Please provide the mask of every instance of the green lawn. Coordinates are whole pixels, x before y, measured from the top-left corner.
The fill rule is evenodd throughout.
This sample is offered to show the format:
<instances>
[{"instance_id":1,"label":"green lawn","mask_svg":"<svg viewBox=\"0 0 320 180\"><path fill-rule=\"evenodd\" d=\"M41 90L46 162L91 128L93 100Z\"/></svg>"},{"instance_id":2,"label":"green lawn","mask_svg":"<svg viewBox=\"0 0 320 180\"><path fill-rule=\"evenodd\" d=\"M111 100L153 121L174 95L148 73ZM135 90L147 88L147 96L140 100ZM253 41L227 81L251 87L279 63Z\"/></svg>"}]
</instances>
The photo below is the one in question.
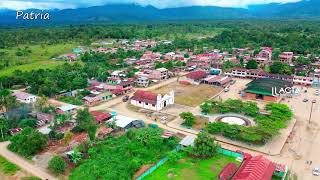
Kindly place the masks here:
<instances>
[{"instance_id":1,"label":"green lawn","mask_svg":"<svg viewBox=\"0 0 320 180\"><path fill-rule=\"evenodd\" d=\"M39 69L49 68L53 68L65 62L61 61L58 61L50 60L51 58L62 54L69 53L71 52L73 48L77 46L76 44L72 43L66 43L66 44L44 45L22 45L18 47L11 48L0 50L7 53L9 58L12 65L4 69L0 70L0 76L3 76L10 75L16 70L27 71ZM28 46L31 51L31 53L27 55L23 56L16 56L16 53L20 47L22 49L27 46Z\"/></svg>"},{"instance_id":2,"label":"green lawn","mask_svg":"<svg viewBox=\"0 0 320 180\"><path fill-rule=\"evenodd\" d=\"M208 159L197 159L189 157L187 154L184 154L182 159L175 163L167 162L151 174L143 178L146 180L162 180L166 179L181 180L207 180L209 179L216 180L219 173L228 163L233 162L239 165L240 163L233 158L219 154L212 158Z\"/></svg>"},{"instance_id":3,"label":"green lawn","mask_svg":"<svg viewBox=\"0 0 320 180\"><path fill-rule=\"evenodd\" d=\"M11 176L12 175L17 174L15 173L21 169L16 165L10 162L6 159L4 157L0 156L0 170L3 174Z\"/></svg>"},{"instance_id":4,"label":"green lawn","mask_svg":"<svg viewBox=\"0 0 320 180\"><path fill-rule=\"evenodd\" d=\"M17 66L13 66L5 69L6 70L0 70L0 77L3 76L10 76L15 70L28 71L42 69L50 69L55 68L55 67L64 63L64 61L56 61L48 60L46 61L40 61L28 64L21 65Z\"/></svg>"}]
</instances>

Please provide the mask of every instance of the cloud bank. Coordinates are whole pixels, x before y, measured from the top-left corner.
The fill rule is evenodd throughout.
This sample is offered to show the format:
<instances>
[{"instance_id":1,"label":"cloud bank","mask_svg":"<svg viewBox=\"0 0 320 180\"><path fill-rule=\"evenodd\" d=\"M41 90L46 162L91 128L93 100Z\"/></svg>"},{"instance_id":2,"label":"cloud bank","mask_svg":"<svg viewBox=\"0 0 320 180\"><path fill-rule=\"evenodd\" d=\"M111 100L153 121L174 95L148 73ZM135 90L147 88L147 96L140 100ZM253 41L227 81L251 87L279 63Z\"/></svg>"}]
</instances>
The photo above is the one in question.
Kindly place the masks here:
<instances>
[{"instance_id":1,"label":"cloud bank","mask_svg":"<svg viewBox=\"0 0 320 180\"><path fill-rule=\"evenodd\" d=\"M139 4L144 6L149 5L156 6L154 7L160 8L177 7L197 5L202 6L210 6L233 7L246 7L249 5L257 4L278 3L282 3L297 2L302 0L0 0L0 8L4 8L20 10L32 8L43 9L66 9L73 8L94 6L107 4L122 3L134 3Z\"/></svg>"}]
</instances>

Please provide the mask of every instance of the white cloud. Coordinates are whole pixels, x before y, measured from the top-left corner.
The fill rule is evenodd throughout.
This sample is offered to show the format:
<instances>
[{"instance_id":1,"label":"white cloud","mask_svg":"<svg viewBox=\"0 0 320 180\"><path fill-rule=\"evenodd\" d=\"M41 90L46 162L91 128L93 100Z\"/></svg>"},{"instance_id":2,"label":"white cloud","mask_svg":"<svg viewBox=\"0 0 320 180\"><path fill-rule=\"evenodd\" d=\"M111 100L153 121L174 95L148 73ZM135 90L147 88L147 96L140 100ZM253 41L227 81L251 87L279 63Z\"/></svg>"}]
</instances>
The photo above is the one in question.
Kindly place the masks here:
<instances>
[{"instance_id":1,"label":"white cloud","mask_svg":"<svg viewBox=\"0 0 320 180\"><path fill-rule=\"evenodd\" d=\"M49 9L56 8L61 9L81 7L100 5L111 3L136 3L142 5L151 5L159 8L176 7L196 5L204 6L207 5L213 6L232 7L245 7L250 4L263 4L276 2L279 3L296 2L302 0L0 0L0 8L19 9L37 8L40 9Z\"/></svg>"}]
</instances>

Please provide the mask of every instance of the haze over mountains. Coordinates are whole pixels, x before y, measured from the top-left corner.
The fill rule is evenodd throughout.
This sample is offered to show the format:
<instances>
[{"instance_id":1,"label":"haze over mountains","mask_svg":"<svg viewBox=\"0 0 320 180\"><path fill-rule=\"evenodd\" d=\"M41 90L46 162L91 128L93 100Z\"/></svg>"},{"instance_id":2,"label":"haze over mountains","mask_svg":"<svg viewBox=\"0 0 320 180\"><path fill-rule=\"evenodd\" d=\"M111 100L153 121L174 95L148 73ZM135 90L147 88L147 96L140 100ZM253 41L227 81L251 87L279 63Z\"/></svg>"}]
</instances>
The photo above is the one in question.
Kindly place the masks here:
<instances>
[{"instance_id":1,"label":"haze over mountains","mask_svg":"<svg viewBox=\"0 0 320 180\"><path fill-rule=\"evenodd\" d=\"M50 22L46 21L46 22L39 20L32 22L33 23L68 24L69 23L75 24L76 23L95 23L104 22L109 23L124 22L148 22L167 21L190 20L206 20L229 19L273 19L320 18L320 0L306 0L298 2L282 4L276 3L261 5L256 5L248 6L248 8L233 8L210 6L196 6L160 9L150 6L142 6L135 4L116 4L74 9L54 10L50 10ZM22 24L31 23L30 21L25 22L22 20L15 20L16 11L5 9L0 9L0 25ZM26 10L23 12L30 12L31 10ZM41 10L33 10L35 12Z\"/></svg>"}]
</instances>

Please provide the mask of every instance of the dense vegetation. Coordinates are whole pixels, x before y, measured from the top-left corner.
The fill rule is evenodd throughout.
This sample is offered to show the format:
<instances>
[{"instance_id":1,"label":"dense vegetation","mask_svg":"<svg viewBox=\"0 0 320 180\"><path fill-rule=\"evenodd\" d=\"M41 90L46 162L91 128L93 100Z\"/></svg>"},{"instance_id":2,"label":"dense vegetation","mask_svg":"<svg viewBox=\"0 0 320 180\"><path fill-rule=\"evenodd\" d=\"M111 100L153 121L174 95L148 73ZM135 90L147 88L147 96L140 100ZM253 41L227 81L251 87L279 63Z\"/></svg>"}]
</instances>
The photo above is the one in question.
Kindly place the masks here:
<instances>
[{"instance_id":1,"label":"dense vegetation","mask_svg":"<svg viewBox=\"0 0 320 180\"><path fill-rule=\"evenodd\" d=\"M10 139L11 143L9 144L8 149L19 154L23 156L28 157L32 156L38 153L46 147L48 142L48 137L37 130L28 127L28 128L23 129L22 132L21 132L14 136Z\"/></svg>"},{"instance_id":2,"label":"dense vegetation","mask_svg":"<svg viewBox=\"0 0 320 180\"><path fill-rule=\"evenodd\" d=\"M31 93L49 96L55 95L59 92L71 90L85 87L87 78L95 77L100 80L104 80L108 75L107 70L127 67L123 59L129 57L141 57L142 51L125 51L121 49L116 53L109 53L105 54L101 53L84 54L81 59L84 63L71 66L69 65L59 65L58 61L48 60L52 56L56 56L63 53L64 49L70 49L79 45L89 46L93 41L109 38L120 39L145 39L149 38L158 39L167 39L172 40L172 44L163 44L149 50L166 53L178 49L189 49L197 54L204 51L203 47L207 47L210 49L217 48L231 52L233 47L249 47L258 51L261 46L269 46L274 48L274 60L277 60L277 55L282 51L292 51L296 53L303 54L309 53L320 54L319 49L320 39L318 38L320 34L319 22L298 21L300 22L284 21L216 21L218 22L176 23L125 25L89 25L62 27L48 27L21 29L0 29L0 69L5 69L11 66L30 65L20 69L24 70L39 69L41 65L51 70L45 70L41 69L28 72L15 71L12 69L9 74L6 71L0 78L0 88L10 88L16 85L23 85L30 86L29 90ZM269 70L281 74L289 74L293 70L286 66L277 64ZM34 59L42 60L45 64L33 64L27 60ZM165 64L157 64L157 66L173 67L172 62ZM310 64L310 62L300 58L298 64ZM230 63L224 65L223 70L237 65ZM247 68L253 69L257 66L252 62L247 65ZM13 60L18 62L12 64Z\"/></svg>"},{"instance_id":3,"label":"dense vegetation","mask_svg":"<svg viewBox=\"0 0 320 180\"><path fill-rule=\"evenodd\" d=\"M274 103L270 103L266 105L265 110L270 111L270 115L259 114L259 109L255 103L249 102L243 102L240 100L227 100L226 102L222 102L210 101L206 102L207 105L202 105L202 109L210 113L238 113L247 115L252 117L256 124L255 126L248 126L232 125L222 122L218 122L210 123L207 127L208 132L212 134L216 134L224 136L231 139L241 141L250 144L256 144L260 145L264 144L270 140L275 136L278 135L280 130L286 127L287 122L292 119L293 113L287 105ZM205 110L209 109L209 111Z\"/></svg>"},{"instance_id":4,"label":"dense vegetation","mask_svg":"<svg viewBox=\"0 0 320 180\"><path fill-rule=\"evenodd\" d=\"M176 139L165 139L161 137L162 129L145 128L143 129L130 129L126 134L119 137L110 137L97 144L89 150L89 156L90 158L81 163L78 167L71 172L70 180L86 179L90 180L99 179L107 179L111 180L124 179L131 179L136 171L143 165L152 164L166 155L166 153L174 149L177 143Z\"/></svg>"}]
</instances>

